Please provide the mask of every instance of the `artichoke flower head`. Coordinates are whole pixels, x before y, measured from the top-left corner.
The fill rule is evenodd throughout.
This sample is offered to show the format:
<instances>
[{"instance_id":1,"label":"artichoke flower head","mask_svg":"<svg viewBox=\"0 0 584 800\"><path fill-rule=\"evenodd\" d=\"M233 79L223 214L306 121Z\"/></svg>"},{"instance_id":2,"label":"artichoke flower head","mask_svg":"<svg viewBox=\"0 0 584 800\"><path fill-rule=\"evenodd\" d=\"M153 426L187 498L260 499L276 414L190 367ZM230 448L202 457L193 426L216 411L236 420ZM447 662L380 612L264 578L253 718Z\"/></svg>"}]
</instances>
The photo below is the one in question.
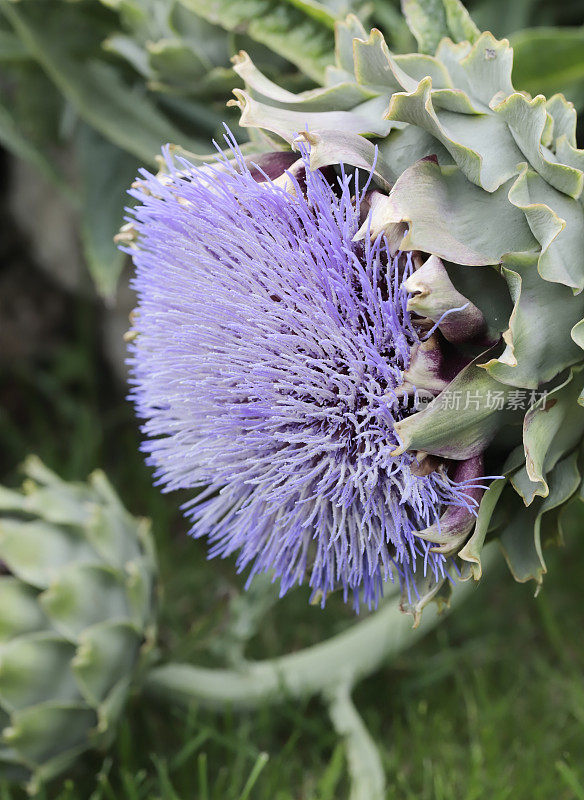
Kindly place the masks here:
<instances>
[{"instance_id":1,"label":"artichoke flower head","mask_svg":"<svg viewBox=\"0 0 584 800\"><path fill-rule=\"evenodd\" d=\"M237 567L276 573L282 595L306 576L314 597L324 604L327 594L339 588L355 604L376 605L385 581L398 580L409 603L418 596L417 577L427 580L427 591L437 592L453 565L450 550L435 552L425 534L436 529L470 529L483 488L481 454L456 463L409 452L397 453L396 421L405 419L446 381L444 349L433 334L433 323L420 325L409 308L408 282L416 276L412 255L391 252L385 235L355 240L364 218L368 218L367 185L360 189L349 175L329 176L309 169L306 148L287 170L272 155L249 166L232 140L234 160L199 169L185 162L161 178L145 175L135 188L138 246L132 253L137 270L134 284L139 295L130 360L136 406L149 438L142 446L166 488L203 489L186 507L193 524L192 534L210 539L212 556L238 553ZM482 333L482 323L464 300L463 319L456 324L457 335L472 339ZM418 373L428 373L428 383L419 385Z\"/></svg>"},{"instance_id":2,"label":"artichoke flower head","mask_svg":"<svg viewBox=\"0 0 584 800\"><path fill-rule=\"evenodd\" d=\"M129 516L102 473L94 472L88 484L70 484L63 481L32 457L25 464L28 476L23 493L0 488L0 593L2 608L0 631L0 778L25 784L33 794L41 785L66 769L89 748L107 748L131 686L144 659L154 641L154 599L155 569L153 549L147 522Z\"/></svg>"},{"instance_id":3,"label":"artichoke flower head","mask_svg":"<svg viewBox=\"0 0 584 800\"><path fill-rule=\"evenodd\" d=\"M144 173L132 190L139 203L130 220L135 238L127 249L135 261L138 304L131 344L132 393L147 437L143 447L166 489L203 489L186 508L195 534L209 537L212 556L238 554L238 569L273 570L284 592L306 577L317 599L338 588L355 603L376 604L386 580L400 581L403 608L418 618L428 600L446 601L451 581L481 576L481 550L487 537L498 536L516 579L541 581L546 568L541 543L557 537L560 512L581 487L579 461L584 422L581 403L584 332L583 222L584 152L576 148L576 113L564 96L532 98L512 88L512 48L489 33L480 34L460 4L444 0L448 36L440 37L420 12L424 2L405 2L413 30L429 53L393 55L379 30L368 35L354 15L337 25L337 65L328 69L326 86L298 94L280 88L259 71L245 52L234 61L247 90L234 90L243 126L253 129L252 155L244 157L228 136L229 152L214 165L201 167L168 156L166 170L158 177Z\"/></svg>"}]
</instances>

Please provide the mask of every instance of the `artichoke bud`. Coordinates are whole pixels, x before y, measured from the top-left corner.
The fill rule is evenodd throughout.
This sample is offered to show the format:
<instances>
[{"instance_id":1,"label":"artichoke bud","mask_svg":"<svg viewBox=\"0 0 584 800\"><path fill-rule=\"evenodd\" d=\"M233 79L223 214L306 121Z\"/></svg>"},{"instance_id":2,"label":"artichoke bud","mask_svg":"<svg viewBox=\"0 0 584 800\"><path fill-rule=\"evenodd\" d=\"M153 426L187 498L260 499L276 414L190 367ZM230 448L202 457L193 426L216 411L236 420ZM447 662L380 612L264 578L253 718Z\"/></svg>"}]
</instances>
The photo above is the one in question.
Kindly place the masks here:
<instances>
[{"instance_id":1,"label":"artichoke bud","mask_svg":"<svg viewBox=\"0 0 584 800\"><path fill-rule=\"evenodd\" d=\"M582 369L584 365L584 152L576 145L576 110L563 95L532 97L515 89L511 79L513 52L508 42L478 31L459 4L451 3L448 16L458 14L469 41L436 40L432 53L392 54L379 30L368 34L354 15L337 26L336 65L328 71L325 86L293 96L264 77L247 57L240 57L235 67L247 88L236 92L242 125L259 129L277 147L309 146L311 168L342 164L370 172L372 179L365 206L367 214L355 239L363 241L384 234L392 252L410 252L416 269L404 283L410 294L408 309L428 332L428 338L415 345L400 391L405 395L419 389L431 399L394 425L400 442L394 454L420 453L459 463L474 473L481 458L487 472L500 476L483 496L476 520L465 517L461 508L446 514L439 525L419 532L441 551L458 554L460 567L480 578L480 552L486 537L497 534L515 578L540 584L546 568L542 552L542 535L553 540L562 510L582 484L579 460L584 428Z\"/></svg>"},{"instance_id":2,"label":"artichoke bud","mask_svg":"<svg viewBox=\"0 0 584 800\"><path fill-rule=\"evenodd\" d=\"M61 480L33 456L25 462L26 480L23 493L0 488L0 559L4 568L0 577L0 594L3 612L0 624L0 778L25 783L31 792L69 767L79 755L91 748L108 747L133 680L154 642L155 558L147 520L130 517L101 472L92 473L87 484L72 484Z\"/></svg>"}]
</instances>

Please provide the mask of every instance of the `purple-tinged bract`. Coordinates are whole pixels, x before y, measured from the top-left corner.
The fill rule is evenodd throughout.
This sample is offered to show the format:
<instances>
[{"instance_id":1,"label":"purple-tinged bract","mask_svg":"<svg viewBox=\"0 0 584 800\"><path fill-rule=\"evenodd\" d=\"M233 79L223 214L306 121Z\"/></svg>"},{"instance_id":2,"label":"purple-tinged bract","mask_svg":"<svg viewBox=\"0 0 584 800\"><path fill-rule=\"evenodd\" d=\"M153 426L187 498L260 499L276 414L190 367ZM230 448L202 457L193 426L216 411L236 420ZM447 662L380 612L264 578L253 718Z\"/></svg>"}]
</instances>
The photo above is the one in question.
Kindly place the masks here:
<instances>
[{"instance_id":1,"label":"purple-tinged bract","mask_svg":"<svg viewBox=\"0 0 584 800\"><path fill-rule=\"evenodd\" d=\"M258 183L237 151L234 160L199 169L184 161L161 180L144 172L134 195L140 203L133 213L139 236L137 249L131 250L136 268L134 287L139 297L131 351L132 395L147 438L142 447L165 489L202 489L186 507L194 535L208 537L211 556L236 554L239 569L251 566L251 575L271 569L280 578L282 595L307 576L314 595L322 598L339 587L358 603L376 604L384 581L397 579L409 587L413 573L434 573L437 583L443 579L448 562L415 533L437 522L447 506L474 507L467 483L456 484L443 466L423 476L412 453L391 456L398 442L393 423L413 412L399 391L412 348L421 335L406 309L408 294L402 284L413 269L410 255L391 256L385 239L352 241L362 221L362 194L344 172L333 190L320 171L305 170L300 183L289 174L287 190L269 180Z\"/></svg>"}]
</instances>

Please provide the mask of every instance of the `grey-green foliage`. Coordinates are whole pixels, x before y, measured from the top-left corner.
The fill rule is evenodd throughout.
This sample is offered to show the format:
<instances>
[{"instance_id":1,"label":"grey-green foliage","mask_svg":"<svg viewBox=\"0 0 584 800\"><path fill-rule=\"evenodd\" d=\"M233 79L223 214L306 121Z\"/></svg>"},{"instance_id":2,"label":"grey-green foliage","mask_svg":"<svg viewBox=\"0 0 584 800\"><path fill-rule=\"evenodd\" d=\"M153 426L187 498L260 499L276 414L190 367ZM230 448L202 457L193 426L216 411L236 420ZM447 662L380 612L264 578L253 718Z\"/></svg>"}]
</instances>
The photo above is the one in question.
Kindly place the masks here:
<instances>
[{"instance_id":1,"label":"grey-green foliage","mask_svg":"<svg viewBox=\"0 0 584 800\"><path fill-rule=\"evenodd\" d=\"M213 149L210 139L221 137L223 120L235 122L235 115L225 107L236 79L229 59L241 47L251 48L264 69L293 87L305 88L311 80L293 66L299 61L307 75L314 77L333 56L333 16L336 4L314 11L320 4L270 3L270 15L255 14L247 26L234 17L238 4L231 4L228 16L207 13L213 4L194 5L171 0L85 0L73 3L60 0L25 0L17 4L4 0L0 4L0 61L4 78L0 83L0 142L56 183L80 210L81 236L88 266L101 294L110 298L124 263L112 240L122 218L127 186L141 163L154 167L162 145L172 141L190 152L207 153ZM289 35L291 28L301 32L292 43ZM209 15L224 26L207 21ZM281 56L293 56L290 62Z\"/></svg>"},{"instance_id":2,"label":"grey-green foliage","mask_svg":"<svg viewBox=\"0 0 584 800\"><path fill-rule=\"evenodd\" d=\"M409 449L457 460L471 459L486 450L494 472L511 478L504 491L508 515L491 517L503 484L498 480L486 494L474 533L468 540L468 529L450 537L439 531L424 535L444 551L455 552L480 576L480 552L490 526L497 524L506 554L516 579L541 581L546 570L542 543L557 536L560 510L580 490L582 479L579 456L584 430L582 367L584 363L584 151L576 146L577 115L573 104L561 94L532 97L515 89L512 80L513 52L508 42L478 31L458 0L403 0L411 27L426 53L394 54L379 31L367 32L353 15L337 30L337 58L323 89L284 97L245 55L235 67L246 82L247 92L237 92L242 124L266 130L276 146L295 145L300 138L310 145L313 168L343 162L374 171L379 187L371 206L371 236L384 232L394 247L431 254L419 300L426 315L445 333L443 284L429 264L443 263L453 286L483 312L491 343L457 374L426 408L396 424L402 451ZM417 294L409 303L416 310Z\"/></svg>"},{"instance_id":3,"label":"grey-green foliage","mask_svg":"<svg viewBox=\"0 0 584 800\"><path fill-rule=\"evenodd\" d=\"M117 17L98 2L69 3L55 2L41 3L28 1L17 4L2 3L4 27L0 45L5 77L0 96L0 138L16 155L24 157L65 190L81 213L81 236L89 269L101 294L111 297L124 262L113 241L126 201L126 189L141 163L153 164L161 146L170 141L180 141L184 147L198 151L208 151L210 138L219 128L222 111L205 107L194 98L181 117L181 108L174 107L183 100L170 96L173 109L162 106L155 92L148 91L143 77L136 74L116 55L108 55L102 44L116 29ZM63 161L72 163L64 169L55 166ZM64 155L59 161L54 157L59 151Z\"/></svg>"},{"instance_id":4,"label":"grey-green foliage","mask_svg":"<svg viewBox=\"0 0 584 800\"><path fill-rule=\"evenodd\" d=\"M117 722L138 671L154 641L155 560L148 522L128 515L101 471L92 474L87 484L67 484L31 456L24 467L28 477L22 493L0 487L0 606L0 778L28 784L30 791L65 770L87 749L106 747L113 737Z\"/></svg>"},{"instance_id":5,"label":"grey-green foliage","mask_svg":"<svg viewBox=\"0 0 584 800\"><path fill-rule=\"evenodd\" d=\"M483 29L509 38L514 51L514 85L535 95L539 93L549 96L562 91L580 108L584 107L584 10L581 3L552 4L525 0L510 3L505 0L488 0L488 2L468 3L473 11L476 5L477 18ZM434 54L442 37L447 36L456 42L467 40L473 44L479 33L479 29L459 0L402 0L402 7L419 44L419 51ZM560 21L568 27L557 27L556 21Z\"/></svg>"}]
</instances>

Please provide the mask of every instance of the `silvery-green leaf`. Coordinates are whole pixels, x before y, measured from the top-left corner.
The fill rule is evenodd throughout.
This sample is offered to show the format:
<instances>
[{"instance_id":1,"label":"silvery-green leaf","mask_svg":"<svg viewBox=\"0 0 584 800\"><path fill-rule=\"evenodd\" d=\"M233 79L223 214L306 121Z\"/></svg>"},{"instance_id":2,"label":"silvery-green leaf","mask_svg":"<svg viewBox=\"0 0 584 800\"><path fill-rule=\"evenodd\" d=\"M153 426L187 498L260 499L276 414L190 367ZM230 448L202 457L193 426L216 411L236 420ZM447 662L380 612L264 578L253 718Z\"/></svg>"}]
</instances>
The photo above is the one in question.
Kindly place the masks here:
<instances>
[{"instance_id":1,"label":"silvery-green leaf","mask_svg":"<svg viewBox=\"0 0 584 800\"><path fill-rule=\"evenodd\" d=\"M584 349L584 320L579 320L573 327L570 332L570 336L573 341L582 349Z\"/></svg>"},{"instance_id":2,"label":"silvery-green leaf","mask_svg":"<svg viewBox=\"0 0 584 800\"><path fill-rule=\"evenodd\" d=\"M545 513L565 504L567 500L575 494L581 483L581 478L579 466L579 453L575 451L558 462L552 469L549 476L549 493L543 501L541 508L541 514Z\"/></svg>"},{"instance_id":3,"label":"silvery-green leaf","mask_svg":"<svg viewBox=\"0 0 584 800\"><path fill-rule=\"evenodd\" d=\"M238 98L230 103L241 108L240 126L245 127L258 127L276 134L290 144L302 131L342 130L348 133L368 135L385 136L395 124L382 119L382 115L386 102L384 98L377 97L360 104L350 111L326 112L312 112L292 111L275 107L256 101L246 92L236 89L233 94Z\"/></svg>"},{"instance_id":4,"label":"silvery-green leaf","mask_svg":"<svg viewBox=\"0 0 584 800\"><path fill-rule=\"evenodd\" d=\"M515 490L523 499L526 506L530 505L538 496L547 498L541 509L547 510L562 504L575 493L581 483L581 478L578 466L579 452L574 450L570 455L553 466L547 479L546 486L542 489L542 484L531 481L524 464L511 478L511 482ZM566 498L558 500L558 496L563 497L557 493L560 486Z\"/></svg>"},{"instance_id":5,"label":"silvery-green leaf","mask_svg":"<svg viewBox=\"0 0 584 800\"><path fill-rule=\"evenodd\" d=\"M313 170L326 166L342 163L351 165L363 170L368 174L372 170L378 182L388 190L396 178L394 171L375 145L369 140L357 134L353 134L338 130L323 130L300 133L298 137L294 140L294 144L301 141L310 146L310 165Z\"/></svg>"},{"instance_id":6,"label":"silvery-green leaf","mask_svg":"<svg viewBox=\"0 0 584 800\"><path fill-rule=\"evenodd\" d=\"M509 476L515 471L525 464L525 452L522 444L512 449L503 463L502 471L505 476ZM534 403L530 402L530 407Z\"/></svg>"},{"instance_id":7,"label":"silvery-green leaf","mask_svg":"<svg viewBox=\"0 0 584 800\"><path fill-rule=\"evenodd\" d=\"M187 43L180 39L165 38L146 43L146 49L149 67L149 71L152 75L161 74L167 82L187 86L198 79L203 78L212 66L206 58L201 56Z\"/></svg>"},{"instance_id":8,"label":"silvery-green leaf","mask_svg":"<svg viewBox=\"0 0 584 800\"><path fill-rule=\"evenodd\" d=\"M420 54L394 55L390 52L382 33L374 28L366 41L357 38L354 43L354 71L357 82L362 85L375 87L384 94L402 91L413 91L421 79L430 76L434 87L440 89L452 87L448 72L442 63L431 56Z\"/></svg>"},{"instance_id":9,"label":"silvery-green leaf","mask_svg":"<svg viewBox=\"0 0 584 800\"><path fill-rule=\"evenodd\" d=\"M486 321L486 340L495 342L499 340L503 332L507 329L509 319L513 306L506 283L498 268L488 266L470 269L463 265L454 264L450 262L443 262L450 280L457 290L480 310Z\"/></svg>"},{"instance_id":10,"label":"silvery-green leaf","mask_svg":"<svg viewBox=\"0 0 584 800\"><path fill-rule=\"evenodd\" d=\"M33 797L37 794L51 781L56 777L72 767L74 763L87 749L87 745L80 746L76 743L73 747L69 747L64 751L59 752L58 754L50 757L35 767L33 775L26 783L27 792ZM82 714L70 715L70 724L81 724ZM23 717L26 713L27 721L27 727L30 723L30 716L25 712L19 712L19 718ZM51 730L49 735L59 735L59 730L55 731ZM63 737L63 741L68 742L67 737ZM66 724L65 720L62 720L62 726ZM35 723L39 721L35 719Z\"/></svg>"},{"instance_id":11,"label":"silvery-green leaf","mask_svg":"<svg viewBox=\"0 0 584 800\"><path fill-rule=\"evenodd\" d=\"M368 38L366 31L359 19L353 14L349 14L344 21L338 21L335 26L335 51L337 68L347 74L354 75L354 40L358 38L364 40Z\"/></svg>"},{"instance_id":12,"label":"silvery-green leaf","mask_svg":"<svg viewBox=\"0 0 584 800\"><path fill-rule=\"evenodd\" d=\"M48 487L37 487L25 494L0 487L0 511L11 512L20 515L41 516L45 521L60 524L84 524L90 516L92 507L90 494L81 487L70 484L65 484Z\"/></svg>"},{"instance_id":13,"label":"silvery-green leaf","mask_svg":"<svg viewBox=\"0 0 584 800\"><path fill-rule=\"evenodd\" d=\"M92 514L85 527L85 534L89 543L105 562L116 568L123 568L125 564L139 553L139 547L134 537L126 535L128 527L125 516L120 517L116 510L106 506L96 505L93 509Z\"/></svg>"},{"instance_id":14,"label":"silvery-green leaf","mask_svg":"<svg viewBox=\"0 0 584 800\"><path fill-rule=\"evenodd\" d=\"M423 129L410 125L406 125L401 129L392 130L387 137L377 143L380 154L393 171L395 175L393 182L409 167L421 159L431 156L435 158L441 166L453 165L454 162L450 154L437 139Z\"/></svg>"},{"instance_id":15,"label":"silvery-green leaf","mask_svg":"<svg viewBox=\"0 0 584 800\"><path fill-rule=\"evenodd\" d=\"M497 40L489 31L481 34L472 47L467 41L455 44L447 38L440 43L436 56L447 68L455 87L468 95L474 104L480 104L484 111L488 111L491 103L495 97L502 99L514 91L511 79L513 60L513 52L507 40Z\"/></svg>"},{"instance_id":16,"label":"silvery-green leaf","mask_svg":"<svg viewBox=\"0 0 584 800\"><path fill-rule=\"evenodd\" d=\"M548 117L545 97L540 95L531 100L519 93L515 93L493 106L494 113L506 122L518 146L532 167L552 186L561 192L575 198L580 197L584 188L584 173L579 169L559 162L549 150L541 144Z\"/></svg>"},{"instance_id":17,"label":"silvery-green leaf","mask_svg":"<svg viewBox=\"0 0 584 800\"><path fill-rule=\"evenodd\" d=\"M149 555L145 554L137 557L126 564L125 569L126 576L125 588L129 611L128 616L138 628L146 626L151 616L155 600L152 581L149 580L152 568L152 561Z\"/></svg>"},{"instance_id":18,"label":"silvery-green leaf","mask_svg":"<svg viewBox=\"0 0 584 800\"><path fill-rule=\"evenodd\" d=\"M410 582L404 582L400 600L400 607L403 612L411 614L413 618L413 627L415 628L419 625L423 609L443 591L444 587L449 585L447 579L441 581L437 581L434 575L429 572L425 575L420 570L411 577Z\"/></svg>"},{"instance_id":19,"label":"silvery-green leaf","mask_svg":"<svg viewBox=\"0 0 584 800\"><path fill-rule=\"evenodd\" d=\"M514 489L522 498L526 506L531 505L535 498L543 495L543 491L539 489L538 485L530 480L525 465L522 465L510 478L510 482Z\"/></svg>"},{"instance_id":20,"label":"silvery-green leaf","mask_svg":"<svg viewBox=\"0 0 584 800\"><path fill-rule=\"evenodd\" d=\"M25 460L23 466L23 470L27 477L37 483L51 488L58 487L62 489L68 486L67 482L63 481L55 472L51 470L35 455L30 455Z\"/></svg>"},{"instance_id":21,"label":"silvery-green leaf","mask_svg":"<svg viewBox=\"0 0 584 800\"><path fill-rule=\"evenodd\" d=\"M505 479L498 479L491 484L483 496L479 509L473 533L465 545L458 553L459 558L470 563L473 578L478 581L482 575L481 554L485 540L494 511L506 483Z\"/></svg>"},{"instance_id":22,"label":"silvery-green leaf","mask_svg":"<svg viewBox=\"0 0 584 800\"><path fill-rule=\"evenodd\" d=\"M402 86L396 78L391 68L392 60L383 34L379 30L373 29L366 40L356 39L353 44L354 54L354 75L358 84L375 87L380 92L388 95L401 90Z\"/></svg>"},{"instance_id":23,"label":"silvery-green leaf","mask_svg":"<svg viewBox=\"0 0 584 800\"><path fill-rule=\"evenodd\" d=\"M577 170L584 172L584 150L576 148L570 144L566 136L560 136L554 143L554 153L559 162L570 166Z\"/></svg>"},{"instance_id":24,"label":"silvery-green leaf","mask_svg":"<svg viewBox=\"0 0 584 800\"><path fill-rule=\"evenodd\" d=\"M584 249L584 209L581 204L550 186L541 176L529 170L526 165L509 192L509 200L524 211L529 225L542 250L538 264L539 273L545 280L564 284L579 293L584 289L584 265L581 260Z\"/></svg>"},{"instance_id":25,"label":"silvery-green leaf","mask_svg":"<svg viewBox=\"0 0 584 800\"><path fill-rule=\"evenodd\" d=\"M458 0L443 0L449 34L449 37L454 41L467 41L474 42L480 34L479 29L470 16L463 3Z\"/></svg>"},{"instance_id":26,"label":"silvery-green leaf","mask_svg":"<svg viewBox=\"0 0 584 800\"><path fill-rule=\"evenodd\" d=\"M504 186L490 194L469 182L457 167L441 167L432 160L423 160L406 169L396 183L384 205L379 205L371 220L371 233L374 237L388 226L397 223L406 223L409 227L400 247L406 250L415 249L432 253L454 263L476 266L498 264L507 253L537 249L537 243L528 227L524 214L509 203L507 195L510 187Z\"/></svg>"},{"instance_id":27,"label":"silvery-green leaf","mask_svg":"<svg viewBox=\"0 0 584 800\"><path fill-rule=\"evenodd\" d=\"M502 532L500 541L504 554L515 579L520 582L535 580L538 585L537 592L547 571L542 551L541 530L543 515L565 504L577 491L580 481L580 475L577 464L578 457L575 452L558 463L549 476L549 493L543 500L538 499L527 509L519 506Z\"/></svg>"},{"instance_id":28,"label":"silvery-green leaf","mask_svg":"<svg viewBox=\"0 0 584 800\"><path fill-rule=\"evenodd\" d=\"M425 78L420 82L415 91L409 94L399 93L393 96L386 117L391 120L409 123L425 130L442 144L469 180L492 193L517 173L517 166L524 157L510 134L505 122L493 115L473 113L473 107L467 104L466 96L451 92L442 94L440 98L442 103L448 98L451 110L444 110L434 105L431 79ZM464 103L455 109L454 104L455 100Z\"/></svg>"},{"instance_id":29,"label":"silvery-green leaf","mask_svg":"<svg viewBox=\"0 0 584 800\"><path fill-rule=\"evenodd\" d=\"M573 103L567 100L563 94L555 94L546 101L546 109L553 122L552 135L553 142L563 137L571 147L576 148L577 144L576 139L577 113Z\"/></svg>"},{"instance_id":30,"label":"silvery-green leaf","mask_svg":"<svg viewBox=\"0 0 584 800\"><path fill-rule=\"evenodd\" d=\"M131 36L127 36L119 33L114 33L107 38L103 43L104 50L114 53L128 61L139 74L146 78L152 78L152 72L147 51L136 42Z\"/></svg>"},{"instance_id":31,"label":"silvery-green leaf","mask_svg":"<svg viewBox=\"0 0 584 800\"><path fill-rule=\"evenodd\" d=\"M507 330L502 334L507 347L500 356L490 360L483 365L493 377L505 384L534 390L540 385L548 382L566 368L581 360L581 348L567 336L567 332L584 315L584 295L575 296L571 290L561 284L543 281L537 270L537 257L524 255L506 259L501 270L507 282L514 305Z\"/></svg>"},{"instance_id":32,"label":"silvery-green leaf","mask_svg":"<svg viewBox=\"0 0 584 800\"><path fill-rule=\"evenodd\" d=\"M539 588L547 569L543 558L538 521L538 507L536 503L528 509L517 503L516 509L502 530L499 541L506 560L515 580L519 582L526 582L530 580L535 580Z\"/></svg>"},{"instance_id":33,"label":"silvery-green leaf","mask_svg":"<svg viewBox=\"0 0 584 800\"><path fill-rule=\"evenodd\" d=\"M131 676L127 675L116 683L105 698L101 700L97 709L98 721L97 727L90 732L92 746L102 750L109 748L115 737L117 725L126 705L128 695L132 687Z\"/></svg>"},{"instance_id":34,"label":"silvery-green leaf","mask_svg":"<svg viewBox=\"0 0 584 800\"><path fill-rule=\"evenodd\" d=\"M526 471L529 478L536 486L536 494L547 498L550 491L547 475L560 459L576 447L584 433L584 408L577 402L582 389L582 366L572 369L567 380L558 387L550 391L537 402L526 414L523 429L523 438L526 457Z\"/></svg>"},{"instance_id":35,"label":"silvery-green leaf","mask_svg":"<svg viewBox=\"0 0 584 800\"><path fill-rule=\"evenodd\" d=\"M377 96L376 92L353 82L339 83L331 86L321 87L296 94L280 87L265 76L254 64L246 52L242 51L233 58L234 70L245 82L247 90L252 98L261 102L268 102L271 107L306 113L313 112L330 112L349 111L365 101Z\"/></svg>"}]
</instances>

